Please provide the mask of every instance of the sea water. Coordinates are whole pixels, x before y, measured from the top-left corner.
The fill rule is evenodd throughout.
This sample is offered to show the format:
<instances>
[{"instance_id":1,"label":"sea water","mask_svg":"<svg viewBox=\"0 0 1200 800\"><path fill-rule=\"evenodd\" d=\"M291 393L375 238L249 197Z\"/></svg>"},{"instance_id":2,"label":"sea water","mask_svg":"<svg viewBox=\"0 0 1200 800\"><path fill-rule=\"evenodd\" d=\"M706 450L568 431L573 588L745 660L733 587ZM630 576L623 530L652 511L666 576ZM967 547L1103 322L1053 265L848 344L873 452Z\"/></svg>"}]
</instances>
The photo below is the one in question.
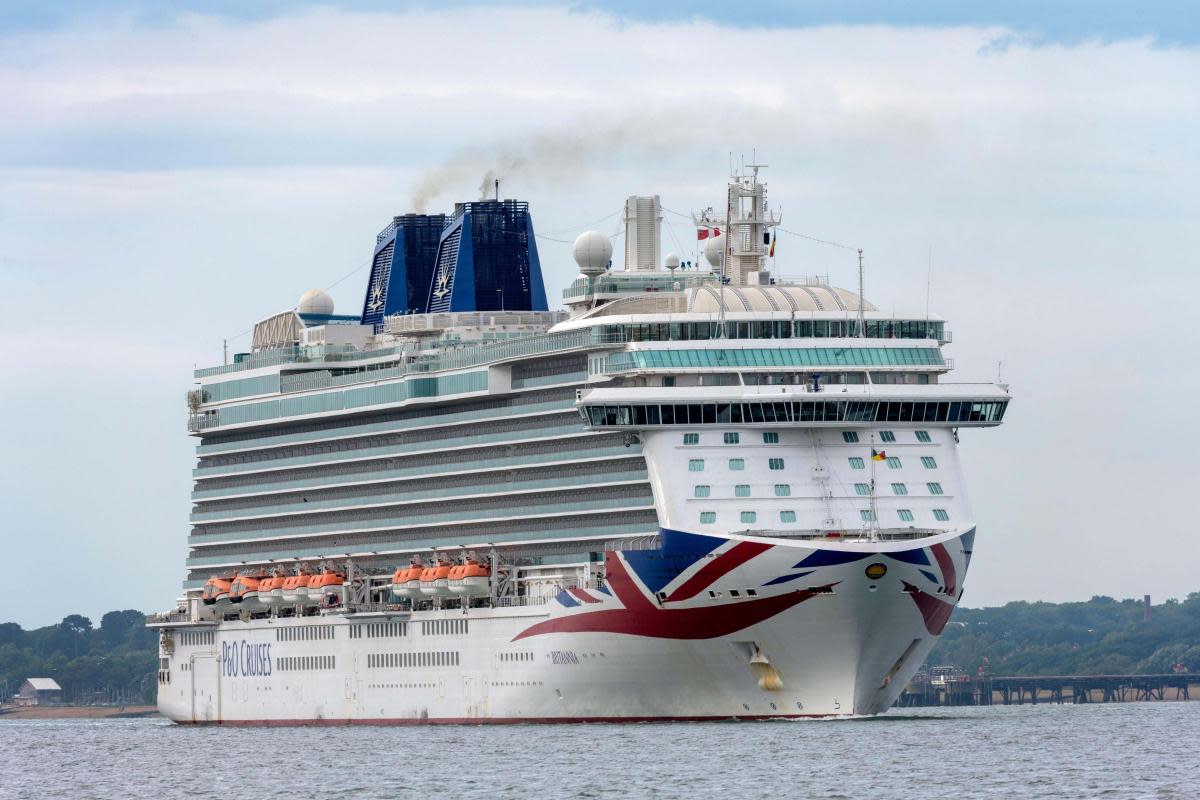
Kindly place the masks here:
<instances>
[{"instance_id":1,"label":"sea water","mask_svg":"<svg viewBox=\"0 0 1200 800\"><path fill-rule=\"evenodd\" d=\"M530 798L537 800L624 798L750 800L756 798L867 798L903 800L993 798L1200 798L1200 702L1145 703L898 710L877 718L764 722L391 727L195 727L175 725L161 719L0 721L0 798L118 798L125 800L172 798L236 800L354 798Z\"/></svg>"}]
</instances>

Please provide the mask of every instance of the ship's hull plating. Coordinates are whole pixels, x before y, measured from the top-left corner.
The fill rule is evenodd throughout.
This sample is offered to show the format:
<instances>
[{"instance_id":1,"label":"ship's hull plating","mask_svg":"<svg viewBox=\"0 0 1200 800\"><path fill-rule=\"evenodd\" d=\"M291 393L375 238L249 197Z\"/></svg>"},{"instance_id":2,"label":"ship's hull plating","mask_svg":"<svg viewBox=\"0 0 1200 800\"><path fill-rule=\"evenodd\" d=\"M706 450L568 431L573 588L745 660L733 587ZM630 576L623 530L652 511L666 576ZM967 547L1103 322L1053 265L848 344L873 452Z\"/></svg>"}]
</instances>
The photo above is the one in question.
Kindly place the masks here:
<instances>
[{"instance_id":1,"label":"ship's hull plating","mask_svg":"<svg viewBox=\"0 0 1200 800\"><path fill-rule=\"evenodd\" d=\"M366 724L687 720L876 714L887 710L932 648L959 596L974 537L974 529L903 542L815 543L664 531L662 549L607 554L607 580L601 587L569 589L543 605L422 611L409 614L280 618L221 622L212 645L184 646L176 629L162 653L171 663L169 679L160 683L159 708L177 722L240 724Z\"/></svg>"}]
</instances>

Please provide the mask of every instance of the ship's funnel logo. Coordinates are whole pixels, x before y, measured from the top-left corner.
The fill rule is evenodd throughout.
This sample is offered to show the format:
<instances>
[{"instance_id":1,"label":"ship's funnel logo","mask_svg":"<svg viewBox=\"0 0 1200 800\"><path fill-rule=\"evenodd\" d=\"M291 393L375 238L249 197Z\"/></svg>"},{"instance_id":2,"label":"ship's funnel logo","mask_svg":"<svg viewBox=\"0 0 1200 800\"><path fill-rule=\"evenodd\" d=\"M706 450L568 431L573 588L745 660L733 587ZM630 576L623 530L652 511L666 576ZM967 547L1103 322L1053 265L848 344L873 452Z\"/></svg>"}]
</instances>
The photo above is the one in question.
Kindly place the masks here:
<instances>
[{"instance_id":1,"label":"ship's funnel logo","mask_svg":"<svg viewBox=\"0 0 1200 800\"><path fill-rule=\"evenodd\" d=\"M437 279L436 287L433 294L437 299L441 300L449 291L448 284L449 277L444 267L439 273Z\"/></svg>"},{"instance_id":2,"label":"ship's funnel logo","mask_svg":"<svg viewBox=\"0 0 1200 800\"><path fill-rule=\"evenodd\" d=\"M369 300L367 307L369 311L377 311L383 306L383 288L380 280L378 278L371 288L370 302Z\"/></svg>"}]
</instances>

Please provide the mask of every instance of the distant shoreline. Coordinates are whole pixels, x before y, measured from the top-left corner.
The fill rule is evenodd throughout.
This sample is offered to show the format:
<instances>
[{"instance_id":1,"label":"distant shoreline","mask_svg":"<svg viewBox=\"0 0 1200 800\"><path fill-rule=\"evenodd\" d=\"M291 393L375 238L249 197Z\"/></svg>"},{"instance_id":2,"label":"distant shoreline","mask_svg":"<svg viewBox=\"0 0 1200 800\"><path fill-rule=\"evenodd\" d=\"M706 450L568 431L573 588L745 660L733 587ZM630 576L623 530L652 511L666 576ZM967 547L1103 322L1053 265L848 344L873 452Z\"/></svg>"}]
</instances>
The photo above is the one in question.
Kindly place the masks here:
<instances>
[{"instance_id":1,"label":"distant shoreline","mask_svg":"<svg viewBox=\"0 0 1200 800\"><path fill-rule=\"evenodd\" d=\"M140 706L48 706L6 707L0 710L0 720L57 719L119 719L158 716L157 706Z\"/></svg>"}]
</instances>

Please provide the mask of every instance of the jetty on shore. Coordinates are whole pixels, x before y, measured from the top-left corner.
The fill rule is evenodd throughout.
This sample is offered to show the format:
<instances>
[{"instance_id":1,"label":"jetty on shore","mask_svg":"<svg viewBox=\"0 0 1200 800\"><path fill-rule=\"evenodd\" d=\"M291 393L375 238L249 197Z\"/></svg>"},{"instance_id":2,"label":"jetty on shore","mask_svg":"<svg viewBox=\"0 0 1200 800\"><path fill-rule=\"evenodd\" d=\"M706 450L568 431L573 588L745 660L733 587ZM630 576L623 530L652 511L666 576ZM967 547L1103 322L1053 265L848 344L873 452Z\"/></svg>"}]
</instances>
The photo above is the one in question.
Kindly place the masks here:
<instances>
[{"instance_id":1,"label":"jetty on shore","mask_svg":"<svg viewBox=\"0 0 1200 800\"><path fill-rule=\"evenodd\" d=\"M952 674L919 675L902 693L896 705L900 707L1008 705L1047 703L1092 703L1154 701L1186 701L1192 699L1194 690L1200 699L1200 672L1141 675L1003 676Z\"/></svg>"}]
</instances>

